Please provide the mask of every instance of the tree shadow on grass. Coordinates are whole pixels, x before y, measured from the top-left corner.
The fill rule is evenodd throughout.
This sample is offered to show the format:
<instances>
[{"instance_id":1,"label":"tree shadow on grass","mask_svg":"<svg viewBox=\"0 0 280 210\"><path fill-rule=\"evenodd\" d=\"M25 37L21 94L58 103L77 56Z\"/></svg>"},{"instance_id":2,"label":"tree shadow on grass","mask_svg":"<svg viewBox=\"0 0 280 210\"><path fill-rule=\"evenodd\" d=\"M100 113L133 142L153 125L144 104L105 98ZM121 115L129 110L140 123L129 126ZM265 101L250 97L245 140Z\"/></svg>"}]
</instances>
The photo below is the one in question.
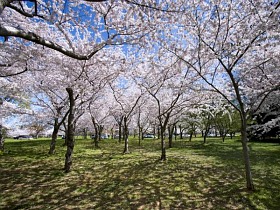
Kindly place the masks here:
<instances>
[{"instance_id":1,"label":"tree shadow on grass","mask_svg":"<svg viewBox=\"0 0 280 210\"><path fill-rule=\"evenodd\" d=\"M277 144L273 143L273 144L264 143L248 142L248 147L249 147L253 178L255 185L256 191L247 196L253 206L258 206L258 209L279 209L280 197L279 192L280 178L280 168L279 164L280 160L280 149ZM229 168L228 173L232 171L239 171L239 173L243 175L245 170L244 167L241 142L239 141L232 141L223 143L215 141L213 141L206 144L202 144L197 142L186 144L185 148L177 148L173 155L179 151L179 154L186 151L193 156L197 158L205 158L205 163L208 159L212 158L211 162L216 166L224 166L224 168ZM245 186L245 177L240 180Z\"/></svg>"},{"instance_id":2,"label":"tree shadow on grass","mask_svg":"<svg viewBox=\"0 0 280 210\"><path fill-rule=\"evenodd\" d=\"M140 156L127 158L114 157L110 160L105 156L99 159L93 157L94 163L89 156L87 162L89 167L85 168L84 163L76 164L72 172L68 174L64 174L59 168L55 167L56 164L54 160L48 160L44 163L37 162L37 165L25 163L17 169L11 168L1 169L1 177L2 195L1 208L6 209L119 209L214 209L227 205L229 200L232 199L232 206L248 207L248 203L240 200L243 196L237 191L241 186L232 187L236 180L231 177L227 178L228 182L221 182L225 177L224 173L218 169L203 166L199 166L180 158L173 158L166 162L157 161L157 158L148 158ZM233 194L235 198L231 198L229 194Z\"/></svg>"},{"instance_id":3,"label":"tree shadow on grass","mask_svg":"<svg viewBox=\"0 0 280 210\"><path fill-rule=\"evenodd\" d=\"M85 193L92 196L91 202L93 209L214 209L226 207L233 207L237 209L249 208L254 209L250 204L244 195L245 191L240 191L240 186L231 185L237 180L230 177L224 182L225 173L219 173L219 169L207 168L202 167L194 169L192 165L186 164L184 169L178 170L177 165L172 162L164 162L147 159L139 162L134 162L130 164L120 165L116 165L112 163L108 163L103 169L105 173L102 180L98 186L92 186L89 184ZM176 163L181 162L181 160L174 159Z\"/></svg>"},{"instance_id":4,"label":"tree shadow on grass","mask_svg":"<svg viewBox=\"0 0 280 210\"><path fill-rule=\"evenodd\" d=\"M263 188L255 193L250 193L245 190L244 178L242 172L242 165L234 159L239 156L240 148L239 144L229 148L225 145L195 145L194 147L169 149L167 153L168 158L166 162L159 161L159 154L157 150L145 150L146 144L140 151L137 146L131 148L134 153L126 155L122 155L119 149L122 145L116 147L104 149L92 152L85 148L89 146L78 147L74 156L73 170L67 174L63 173L60 166L64 163L59 156L45 156L39 160L34 153L35 159L27 158L25 160L23 153L29 152L29 148L25 147L19 153L18 157L13 155L1 157L0 179L1 191L0 209L277 209L279 198L275 190L277 186L271 186L273 190ZM266 173L267 177L274 179L273 183L279 182L274 173ZM269 199L261 196L275 192L274 198Z\"/></svg>"}]
</instances>

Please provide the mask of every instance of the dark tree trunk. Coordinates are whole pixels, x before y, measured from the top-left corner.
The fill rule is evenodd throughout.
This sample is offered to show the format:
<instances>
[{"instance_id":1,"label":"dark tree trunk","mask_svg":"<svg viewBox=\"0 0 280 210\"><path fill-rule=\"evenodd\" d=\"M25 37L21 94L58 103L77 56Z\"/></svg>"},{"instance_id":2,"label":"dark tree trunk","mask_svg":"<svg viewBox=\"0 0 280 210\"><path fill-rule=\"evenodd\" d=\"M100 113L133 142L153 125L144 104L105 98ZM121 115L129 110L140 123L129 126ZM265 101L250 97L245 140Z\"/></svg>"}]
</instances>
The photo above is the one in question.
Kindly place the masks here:
<instances>
[{"instance_id":1,"label":"dark tree trunk","mask_svg":"<svg viewBox=\"0 0 280 210\"><path fill-rule=\"evenodd\" d=\"M161 131L160 135L161 141L161 158L160 159L164 161L166 161L166 146L165 145L164 132L162 128Z\"/></svg>"},{"instance_id":2,"label":"dark tree trunk","mask_svg":"<svg viewBox=\"0 0 280 210\"><path fill-rule=\"evenodd\" d=\"M190 142L191 142L193 134L193 132L190 132L189 141Z\"/></svg>"},{"instance_id":3,"label":"dark tree trunk","mask_svg":"<svg viewBox=\"0 0 280 210\"><path fill-rule=\"evenodd\" d=\"M122 137L122 126L123 125L119 124L119 137L118 142L121 143Z\"/></svg>"},{"instance_id":4,"label":"dark tree trunk","mask_svg":"<svg viewBox=\"0 0 280 210\"><path fill-rule=\"evenodd\" d=\"M99 147L99 143L100 135L95 135L94 138L94 147L97 149L101 148Z\"/></svg>"},{"instance_id":5,"label":"dark tree trunk","mask_svg":"<svg viewBox=\"0 0 280 210\"><path fill-rule=\"evenodd\" d=\"M55 118L54 127L52 134L52 137L50 145L49 154L55 154L55 150L57 138L58 132L59 131L58 118Z\"/></svg>"},{"instance_id":6,"label":"dark tree trunk","mask_svg":"<svg viewBox=\"0 0 280 210\"><path fill-rule=\"evenodd\" d=\"M98 129L99 131L97 124L96 125L95 121L92 120L94 125L95 133L93 140L94 138L94 144L95 148L98 148L99 147L98 143L99 137L99 133Z\"/></svg>"},{"instance_id":7,"label":"dark tree trunk","mask_svg":"<svg viewBox=\"0 0 280 210\"><path fill-rule=\"evenodd\" d=\"M174 134L175 135L174 140L177 140L177 127L175 123L173 126L173 131L172 131Z\"/></svg>"},{"instance_id":8,"label":"dark tree trunk","mask_svg":"<svg viewBox=\"0 0 280 210\"><path fill-rule=\"evenodd\" d=\"M97 125L98 130L97 133L98 139L97 140L97 144L101 139L101 137L104 127L103 125ZM99 148L98 144L97 147Z\"/></svg>"},{"instance_id":9,"label":"dark tree trunk","mask_svg":"<svg viewBox=\"0 0 280 210\"><path fill-rule=\"evenodd\" d=\"M204 145L206 142L206 135L204 135L203 140Z\"/></svg>"},{"instance_id":10,"label":"dark tree trunk","mask_svg":"<svg viewBox=\"0 0 280 210\"><path fill-rule=\"evenodd\" d=\"M225 132L222 136L222 142L226 141L225 140L226 134Z\"/></svg>"},{"instance_id":11,"label":"dark tree trunk","mask_svg":"<svg viewBox=\"0 0 280 210\"><path fill-rule=\"evenodd\" d=\"M4 147L5 141L3 134L2 117L1 119L0 117L0 151L4 151ZM3 101L1 97L0 99L0 106L4 105L3 104ZM5 4L2 2L2 5L0 5L0 15L1 13L1 6ZM2 108L1 106L0 109Z\"/></svg>"},{"instance_id":12,"label":"dark tree trunk","mask_svg":"<svg viewBox=\"0 0 280 210\"><path fill-rule=\"evenodd\" d=\"M137 123L138 127L138 144L140 147L141 144L142 136L142 132L141 121L140 123L141 119L141 111L139 106L138 117Z\"/></svg>"},{"instance_id":13,"label":"dark tree trunk","mask_svg":"<svg viewBox=\"0 0 280 210\"><path fill-rule=\"evenodd\" d=\"M180 135L180 139L183 139L183 133L181 124L179 125Z\"/></svg>"},{"instance_id":14,"label":"dark tree trunk","mask_svg":"<svg viewBox=\"0 0 280 210\"><path fill-rule=\"evenodd\" d=\"M206 142L207 137L208 133L208 131L206 131L204 132L203 141L204 145Z\"/></svg>"},{"instance_id":15,"label":"dark tree trunk","mask_svg":"<svg viewBox=\"0 0 280 210\"><path fill-rule=\"evenodd\" d=\"M114 131L113 127L110 131L111 135L111 139L114 139Z\"/></svg>"},{"instance_id":16,"label":"dark tree trunk","mask_svg":"<svg viewBox=\"0 0 280 210\"><path fill-rule=\"evenodd\" d=\"M215 134L215 137L219 136L218 135L218 133L216 129L214 130ZM223 134L222 133L222 135L223 135Z\"/></svg>"},{"instance_id":17,"label":"dark tree trunk","mask_svg":"<svg viewBox=\"0 0 280 210\"><path fill-rule=\"evenodd\" d=\"M68 92L70 105L69 111L68 122L67 141L67 150L65 156L65 164L64 168L65 172L69 172L71 170L72 160L72 155L74 147L74 118L75 102L73 94L73 89L71 88L66 88L67 92Z\"/></svg>"},{"instance_id":18,"label":"dark tree trunk","mask_svg":"<svg viewBox=\"0 0 280 210\"><path fill-rule=\"evenodd\" d=\"M161 148L162 152L161 156L161 160L166 161L166 153L165 138L165 133L166 129L169 119L171 112L167 113L165 118L164 121L165 122L162 122L162 118L160 116L159 118L160 126L161 142Z\"/></svg>"},{"instance_id":19,"label":"dark tree trunk","mask_svg":"<svg viewBox=\"0 0 280 210\"><path fill-rule=\"evenodd\" d=\"M169 148L172 148L172 145L173 141L172 143L174 130L174 125L171 126L168 126L168 133L169 135L168 136Z\"/></svg>"},{"instance_id":20,"label":"dark tree trunk","mask_svg":"<svg viewBox=\"0 0 280 210\"><path fill-rule=\"evenodd\" d=\"M2 126L0 123L0 151L4 151L4 144L5 140L2 133Z\"/></svg>"},{"instance_id":21,"label":"dark tree trunk","mask_svg":"<svg viewBox=\"0 0 280 210\"><path fill-rule=\"evenodd\" d=\"M138 145L140 146L141 145L141 141L143 138L142 127L138 126Z\"/></svg>"},{"instance_id":22,"label":"dark tree trunk","mask_svg":"<svg viewBox=\"0 0 280 210\"><path fill-rule=\"evenodd\" d=\"M87 128L84 128L83 131L84 136L83 134L85 140L86 138L87 140Z\"/></svg>"},{"instance_id":23,"label":"dark tree trunk","mask_svg":"<svg viewBox=\"0 0 280 210\"><path fill-rule=\"evenodd\" d=\"M52 139L50 145L49 154L55 154L55 150L57 138L60 126L61 126L63 123L65 128L66 127L65 124L65 120L69 113L69 111L67 111L59 123L59 119L57 116L54 120L54 126L52 134ZM63 107L63 106L61 107L57 107L56 109L58 117L59 116L61 115L61 111ZM65 135L65 140L67 139ZM66 146L66 143L65 144Z\"/></svg>"},{"instance_id":24,"label":"dark tree trunk","mask_svg":"<svg viewBox=\"0 0 280 210\"><path fill-rule=\"evenodd\" d=\"M206 141L206 140L210 130L210 126L209 128L208 126L204 132L203 140L204 140L203 142L205 145Z\"/></svg>"},{"instance_id":25,"label":"dark tree trunk","mask_svg":"<svg viewBox=\"0 0 280 210\"><path fill-rule=\"evenodd\" d=\"M64 121L63 124L65 130L64 134L65 132L65 136L63 146L67 146L68 132L68 127Z\"/></svg>"},{"instance_id":26,"label":"dark tree trunk","mask_svg":"<svg viewBox=\"0 0 280 210\"><path fill-rule=\"evenodd\" d=\"M100 130L99 132L100 128L99 130L97 123L96 124L95 119L92 115L91 118L94 128L95 132L95 134L93 139L94 141L94 146L95 148L99 148L99 144L97 143L99 143L100 135Z\"/></svg>"},{"instance_id":27,"label":"dark tree trunk","mask_svg":"<svg viewBox=\"0 0 280 210\"><path fill-rule=\"evenodd\" d=\"M122 135L122 125L123 117L120 117L122 118L118 121L119 133L119 143L121 143Z\"/></svg>"},{"instance_id":28,"label":"dark tree trunk","mask_svg":"<svg viewBox=\"0 0 280 210\"><path fill-rule=\"evenodd\" d=\"M125 145L123 153L125 154L129 153L128 144L128 133L129 135L128 130L127 122L127 118L125 115L124 120L124 139Z\"/></svg>"},{"instance_id":29,"label":"dark tree trunk","mask_svg":"<svg viewBox=\"0 0 280 210\"><path fill-rule=\"evenodd\" d=\"M97 149L101 148L99 147L99 143L101 139L101 137L103 130L104 127L96 122L95 118L92 114L91 117L91 118L94 128L94 130L95 134L93 140L94 140L94 144L95 148L99 148Z\"/></svg>"}]
</instances>

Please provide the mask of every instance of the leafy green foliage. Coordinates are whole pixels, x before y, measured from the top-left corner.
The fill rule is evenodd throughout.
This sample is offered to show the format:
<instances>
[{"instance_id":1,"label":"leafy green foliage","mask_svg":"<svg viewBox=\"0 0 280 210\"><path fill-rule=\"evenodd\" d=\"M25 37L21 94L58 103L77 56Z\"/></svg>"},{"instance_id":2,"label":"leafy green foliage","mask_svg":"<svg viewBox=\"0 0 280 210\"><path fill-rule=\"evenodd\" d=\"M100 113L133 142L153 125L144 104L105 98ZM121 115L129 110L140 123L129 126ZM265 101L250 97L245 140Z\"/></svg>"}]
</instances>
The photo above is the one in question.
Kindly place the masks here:
<instances>
[{"instance_id":1,"label":"leafy green foliage","mask_svg":"<svg viewBox=\"0 0 280 210\"><path fill-rule=\"evenodd\" d=\"M138 140L130 139L130 154L122 155L123 145L116 140L107 139L100 142L101 149L95 149L92 140L76 140L74 151L72 172L64 173L62 169L64 162L65 147L60 146L63 142L58 142L56 155L49 156L47 153L50 140L7 140L4 153L0 154L0 183L1 187L0 196L0 209L148 209L278 209L280 201L279 189L280 179L280 168L279 164L280 150L279 144L261 143L249 143L253 172L255 178L256 192L247 192L244 177L241 142L236 138L232 140L228 139L223 143L217 138L210 138L206 144L202 144L202 138L194 138L191 143L187 139L174 141L173 148L167 150L167 162L159 161L160 155L160 141L155 139L143 140L141 146L138 146Z\"/></svg>"}]
</instances>

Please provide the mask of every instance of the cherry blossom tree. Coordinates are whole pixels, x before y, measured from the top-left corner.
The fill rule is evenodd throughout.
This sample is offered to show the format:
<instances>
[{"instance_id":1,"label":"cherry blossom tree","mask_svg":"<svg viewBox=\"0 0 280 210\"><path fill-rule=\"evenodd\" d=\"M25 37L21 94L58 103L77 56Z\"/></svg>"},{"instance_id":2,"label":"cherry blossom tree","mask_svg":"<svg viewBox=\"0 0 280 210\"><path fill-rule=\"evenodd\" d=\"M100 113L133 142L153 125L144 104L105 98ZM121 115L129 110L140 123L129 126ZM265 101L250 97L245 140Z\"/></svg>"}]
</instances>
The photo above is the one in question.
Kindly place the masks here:
<instances>
[{"instance_id":1,"label":"cherry blossom tree","mask_svg":"<svg viewBox=\"0 0 280 210\"><path fill-rule=\"evenodd\" d=\"M276 1L268 2L263 0L251 1L207 1L203 0L193 1L180 0L176 1L156 1L149 0L141 2L128 0L120 1L92 0L84 1L22 1L0 0L0 35L2 39L0 50L0 78L6 78L5 83L11 82L5 77L22 74L33 69L41 70L51 67L47 64L54 61L40 62L45 53L49 52L54 55L59 52L58 60L62 59L63 76L65 85L62 89L67 92L69 101L68 132L69 137L65 165L65 169L69 172L72 161L71 157L74 146L74 136L75 122L85 112L86 108L95 95L88 92L94 90L100 90L92 81L96 74L89 73L97 71L94 66L99 62L102 66L107 62L97 57L102 56L111 61L109 65L115 66L114 62L118 63L117 67L112 69L111 73L107 74L106 68L100 67L100 72L105 72L105 76L97 77L103 81L109 79L115 100L114 104L115 117L120 125L124 123L125 139L127 139L128 123L135 111L142 94L135 88L135 92L129 93L124 91L133 89L127 87L128 83L135 87L131 79L150 95L157 110L157 116L161 129L162 160L166 160L164 133L173 114L181 111L190 97L195 98L197 91L216 92L239 113L241 128L243 154L245 167L247 188L253 191L254 187L251 171L247 138L247 122L252 113L258 113L280 88L279 61L279 18L280 2ZM134 55L132 67L133 73L126 71L119 81L111 81L121 69L118 55L114 58L102 53L103 50L114 49L108 46L127 44L134 44L130 46L125 45L123 50ZM8 103L6 98L2 96L1 107ZM66 56L77 60L66 60ZM272 122L264 125L267 129ZM96 83L103 86L104 82ZM124 77L129 73L129 78Z\"/></svg>"},{"instance_id":2,"label":"cherry blossom tree","mask_svg":"<svg viewBox=\"0 0 280 210\"><path fill-rule=\"evenodd\" d=\"M183 136L183 132L189 135L189 141L191 141L194 134L196 137L196 133L201 121L199 117L199 113L200 111L198 107L194 106L184 112L180 120L179 129L180 127L180 137L182 140Z\"/></svg>"},{"instance_id":3,"label":"cherry blossom tree","mask_svg":"<svg viewBox=\"0 0 280 210\"><path fill-rule=\"evenodd\" d=\"M72 70L71 65L76 66L65 57L58 53L51 53L49 49L42 49L40 56L34 55L34 60L37 62L29 63L29 71L22 74L18 76L23 81L27 81L27 86L25 87L25 91L29 92L32 97L32 104L37 107L36 113L45 115L45 121L49 122L53 127L52 137L50 145L49 154L54 154L55 150L58 133L62 124L63 124L67 117L69 112L68 110L69 108L67 103L68 99L67 93L65 88L68 86L69 78L69 73L68 71Z\"/></svg>"},{"instance_id":4,"label":"cherry blossom tree","mask_svg":"<svg viewBox=\"0 0 280 210\"><path fill-rule=\"evenodd\" d=\"M123 133L124 145L124 149L123 153L129 153L128 142L129 131L129 127L128 127L132 117L135 113L136 112L136 108L143 94L140 88L138 88L136 84L133 81L133 80L126 76L122 75L120 75L119 80L116 80L115 83L111 84L110 85L115 102L119 106L121 113L123 125Z\"/></svg>"},{"instance_id":5,"label":"cherry blossom tree","mask_svg":"<svg viewBox=\"0 0 280 210\"><path fill-rule=\"evenodd\" d=\"M149 11L149 7L151 8L162 7L159 5L146 7L151 3L143 4L139 4L133 1L126 1L121 3L116 1L104 1L99 3L88 1L74 1L76 0L66 1L62 0L49 2L47 1L8 1L2 0L0 4L1 21L0 30L0 36L4 37L5 41L9 43L11 40L20 46L24 45L24 40L34 43L35 46L41 45L57 51L75 59L82 60L88 60L94 56L99 50L109 45L117 45L129 42L133 43L138 42L148 33L152 30L147 24L143 24L143 22L149 23L149 18L153 13ZM81 40L86 40L85 44L80 44Z\"/></svg>"},{"instance_id":6,"label":"cherry blossom tree","mask_svg":"<svg viewBox=\"0 0 280 210\"><path fill-rule=\"evenodd\" d=\"M107 123L108 118L110 118L110 111L109 107L105 101L103 100L96 101L98 100L94 101L91 101L89 105L89 113L91 121L93 125L94 130L94 134L93 138L94 140L94 144L95 148L99 148L99 144L98 144L101 139L101 136L105 126Z\"/></svg>"},{"instance_id":7,"label":"cherry blossom tree","mask_svg":"<svg viewBox=\"0 0 280 210\"><path fill-rule=\"evenodd\" d=\"M5 122L5 119L7 119L11 116L20 115L25 115L32 114L32 111L30 110L29 95L23 91L21 84L16 78L10 79L4 78L0 78L0 88L1 92L0 99L0 150L4 150L4 142L5 140L3 135L2 134L3 123Z\"/></svg>"},{"instance_id":8,"label":"cherry blossom tree","mask_svg":"<svg viewBox=\"0 0 280 210\"><path fill-rule=\"evenodd\" d=\"M156 114L156 110L154 104L147 95L148 94L143 94L142 98L137 107L137 114L134 115L135 127L139 128L138 129L138 141L139 147L141 144L141 140L145 139L144 138L144 134L146 133L150 133L152 129L153 136L154 135L155 135L154 127L157 121Z\"/></svg>"},{"instance_id":9,"label":"cherry blossom tree","mask_svg":"<svg viewBox=\"0 0 280 210\"><path fill-rule=\"evenodd\" d=\"M75 131L78 120L85 112L90 111L99 104L101 104L96 102L101 101L106 104L105 99L106 95L104 93L105 87L109 85L113 81L116 79L123 64L123 53L116 48L112 49L113 50L108 49L105 51L99 51L91 60L87 61L77 61L71 60L66 63L69 68L67 77L68 81L67 82L68 86L66 89L68 93L69 102L72 107L69 107L69 112L68 121L67 136L66 140L67 148L65 164L65 171L67 172L70 170L72 161L72 154L74 147L74 139L73 135ZM92 117L94 118L94 121L104 119L106 118L106 114L102 116L94 116L94 112L90 112ZM71 108L72 110L72 116L70 117ZM70 128L73 131L69 131Z\"/></svg>"},{"instance_id":10,"label":"cherry blossom tree","mask_svg":"<svg viewBox=\"0 0 280 210\"><path fill-rule=\"evenodd\" d=\"M279 81L270 78L269 75L273 75L278 78L277 70L272 68L277 62L274 58L278 56L278 50L279 45L274 44L278 41L276 34L280 34L277 25L279 18L279 2L258 1L254 2L234 1L230 2L226 1L213 2L203 1L186 3L189 12L183 13L177 23L177 27L178 34L172 37L173 41L169 40L168 49L184 62L186 66L194 70L204 80L205 84L223 96L240 114L243 152L245 167L247 188L253 190L254 188L249 157L249 151L247 145L247 120L252 104L257 104L257 108L266 96L279 87ZM183 37L183 43L177 41ZM264 50L269 50L269 52L264 54ZM253 89L257 86L264 88ZM168 31L171 33L172 29Z\"/></svg>"},{"instance_id":11,"label":"cherry blossom tree","mask_svg":"<svg viewBox=\"0 0 280 210\"><path fill-rule=\"evenodd\" d=\"M173 115L180 112L184 109L191 99L195 99L194 95L192 95L192 90L188 87L194 86L197 81L196 78L192 78L189 80L191 73L186 69L182 69L179 60L171 54L166 51L162 48L160 48L157 55L153 56L145 56L143 55L145 62L139 62L137 66L136 72L134 74L134 78L138 85L146 91L154 102L157 109L157 117L160 128L161 148L161 160L166 160L165 133L170 120Z\"/></svg>"}]
</instances>

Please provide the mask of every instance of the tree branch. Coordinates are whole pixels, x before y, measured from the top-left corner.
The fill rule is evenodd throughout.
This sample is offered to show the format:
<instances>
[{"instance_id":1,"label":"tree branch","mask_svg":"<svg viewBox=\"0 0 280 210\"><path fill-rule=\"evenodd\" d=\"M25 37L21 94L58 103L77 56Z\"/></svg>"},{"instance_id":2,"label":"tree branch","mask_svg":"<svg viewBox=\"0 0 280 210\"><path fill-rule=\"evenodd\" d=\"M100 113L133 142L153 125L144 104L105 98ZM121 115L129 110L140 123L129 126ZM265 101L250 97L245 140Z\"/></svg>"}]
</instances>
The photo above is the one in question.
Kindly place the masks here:
<instances>
[{"instance_id":1,"label":"tree branch","mask_svg":"<svg viewBox=\"0 0 280 210\"><path fill-rule=\"evenodd\" d=\"M108 42L104 42L96 45L95 49L90 53L87 55L82 55L66 49L59 45L51 41L48 41L36 34L32 32L26 32L13 27L0 25L0 36L7 37L7 36L11 36L21 38L30 41L57 51L60 52L65 55L78 60L88 60L100 50L106 46ZM110 41L117 35L115 35L109 39L107 40Z\"/></svg>"},{"instance_id":2,"label":"tree branch","mask_svg":"<svg viewBox=\"0 0 280 210\"><path fill-rule=\"evenodd\" d=\"M19 72L8 74L2 75L1 73L0 78L14 76L21 74L29 70L26 68L24 70Z\"/></svg>"},{"instance_id":3,"label":"tree branch","mask_svg":"<svg viewBox=\"0 0 280 210\"><path fill-rule=\"evenodd\" d=\"M44 17L37 14L37 6L35 6L35 13L31 14L22 10L15 6L10 4L11 5L6 6L16 11L22 15L26 17L31 17L29 18L35 17L39 17L44 19ZM34 4L37 5L37 3Z\"/></svg>"}]
</instances>

